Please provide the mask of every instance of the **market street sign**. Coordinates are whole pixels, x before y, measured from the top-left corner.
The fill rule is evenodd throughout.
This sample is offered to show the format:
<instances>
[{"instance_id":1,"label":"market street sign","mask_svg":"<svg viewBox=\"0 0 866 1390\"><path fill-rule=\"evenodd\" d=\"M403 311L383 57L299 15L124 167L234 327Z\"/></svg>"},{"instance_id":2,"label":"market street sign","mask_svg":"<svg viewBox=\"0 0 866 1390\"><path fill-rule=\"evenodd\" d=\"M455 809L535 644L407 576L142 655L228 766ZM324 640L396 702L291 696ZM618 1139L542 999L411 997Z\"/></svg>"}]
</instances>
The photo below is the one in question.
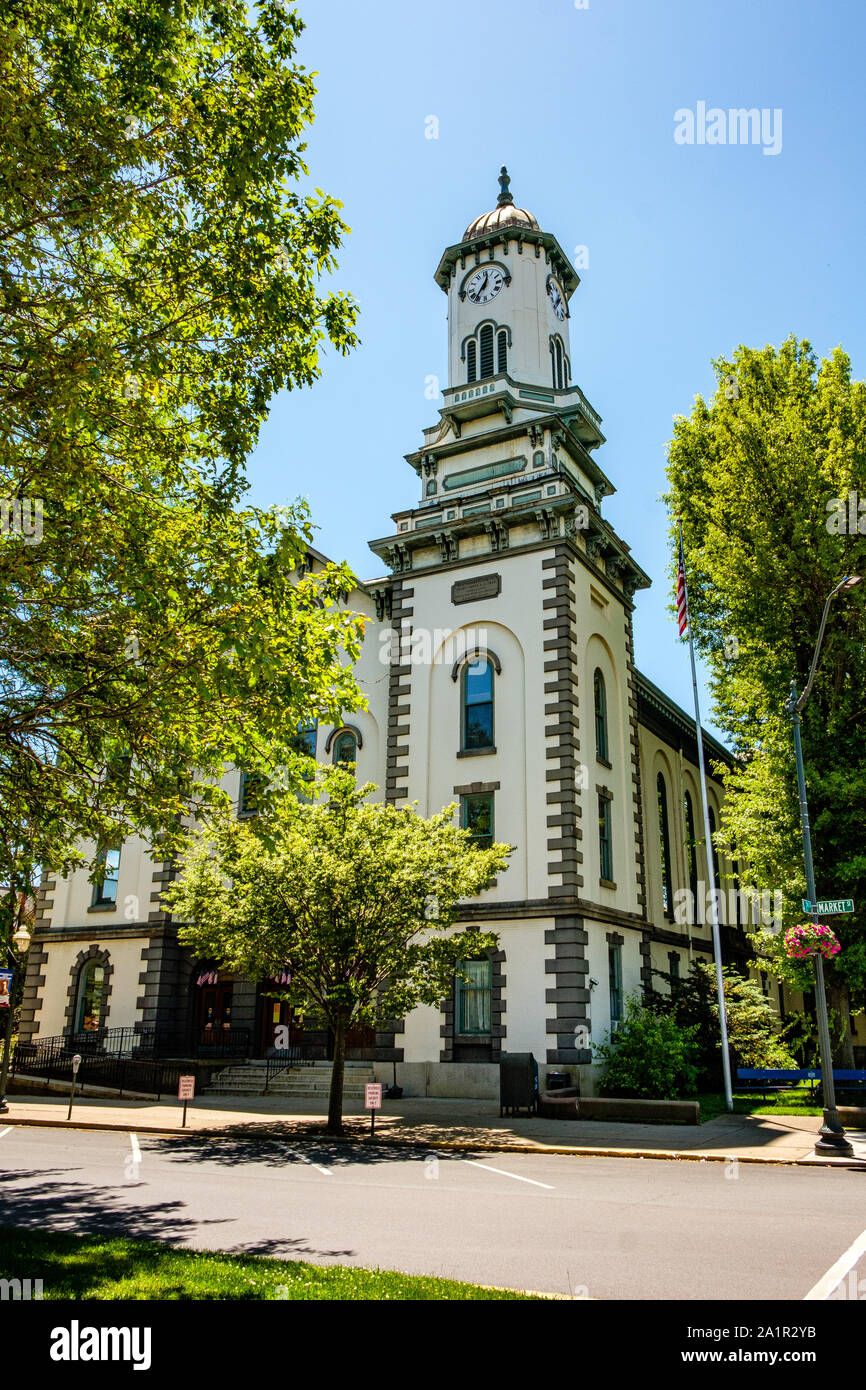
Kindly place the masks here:
<instances>
[{"instance_id":1,"label":"market street sign","mask_svg":"<svg viewBox=\"0 0 866 1390\"><path fill-rule=\"evenodd\" d=\"M813 903L804 899L801 904L804 912L818 916L827 915L840 915L854 913L854 903L852 899L819 900Z\"/></svg>"}]
</instances>

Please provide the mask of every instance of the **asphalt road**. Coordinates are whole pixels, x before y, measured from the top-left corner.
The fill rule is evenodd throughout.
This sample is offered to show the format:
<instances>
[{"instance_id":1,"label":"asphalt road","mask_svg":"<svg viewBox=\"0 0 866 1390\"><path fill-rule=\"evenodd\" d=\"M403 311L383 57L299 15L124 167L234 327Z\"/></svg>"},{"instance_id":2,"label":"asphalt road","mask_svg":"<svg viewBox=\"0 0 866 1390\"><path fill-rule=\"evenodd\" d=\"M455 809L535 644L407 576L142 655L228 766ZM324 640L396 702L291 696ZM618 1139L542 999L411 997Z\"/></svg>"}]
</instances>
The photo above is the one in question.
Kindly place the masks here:
<instances>
[{"instance_id":1,"label":"asphalt road","mask_svg":"<svg viewBox=\"0 0 866 1390\"><path fill-rule=\"evenodd\" d=\"M0 1127L0 1223L75 1231L89 1230L166 1240L181 1245L386 1268L596 1299L755 1300L804 1299L866 1230L866 1174L851 1170L520 1154L449 1155L380 1147L370 1150L329 1144L288 1146L275 1140L142 1135ZM866 1260L860 1258L836 1288L836 1297L866 1298Z\"/></svg>"}]
</instances>

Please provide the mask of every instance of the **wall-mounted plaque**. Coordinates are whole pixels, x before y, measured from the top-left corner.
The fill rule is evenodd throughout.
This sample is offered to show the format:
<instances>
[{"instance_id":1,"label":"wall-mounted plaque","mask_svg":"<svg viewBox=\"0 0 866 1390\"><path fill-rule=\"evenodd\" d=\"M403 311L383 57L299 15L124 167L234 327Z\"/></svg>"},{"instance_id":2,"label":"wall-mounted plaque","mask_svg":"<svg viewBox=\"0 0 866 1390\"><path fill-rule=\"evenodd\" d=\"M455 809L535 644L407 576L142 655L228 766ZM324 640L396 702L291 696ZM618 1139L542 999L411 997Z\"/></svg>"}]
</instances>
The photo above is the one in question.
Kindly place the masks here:
<instances>
[{"instance_id":1,"label":"wall-mounted plaque","mask_svg":"<svg viewBox=\"0 0 866 1390\"><path fill-rule=\"evenodd\" d=\"M451 589L451 600L453 604L463 604L497 597L501 591L501 575L496 573L476 576L455 582Z\"/></svg>"}]
</instances>

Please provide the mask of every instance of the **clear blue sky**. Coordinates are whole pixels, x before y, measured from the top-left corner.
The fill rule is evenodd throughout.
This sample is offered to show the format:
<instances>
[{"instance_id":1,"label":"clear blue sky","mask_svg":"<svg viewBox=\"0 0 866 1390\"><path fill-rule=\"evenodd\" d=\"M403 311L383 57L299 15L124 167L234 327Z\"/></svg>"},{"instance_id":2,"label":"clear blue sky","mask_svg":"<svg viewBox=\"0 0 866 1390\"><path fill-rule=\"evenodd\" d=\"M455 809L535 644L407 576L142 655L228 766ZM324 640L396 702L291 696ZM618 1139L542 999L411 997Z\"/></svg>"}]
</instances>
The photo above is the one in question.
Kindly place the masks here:
<instances>
[{"instance_id":1,"label":"clear blue sky","mask_svg":"<svg viewBox=\"0 0 866 1390\"><path fill-rule=\"evenodd\" d=\"M589 247L589 264L571 304L572 373L602 417L608 442L595 456L618 490L604 512L655 582L636 599L636 656L641 670L691 710L689 664L669 612L664 468L673 415L690 412L694 396L714 389L710 360L745 345L779 344L791 331L810 340L819 355L842 343L861 377L866 363L863 280L866 6L859 0L596 0L579 10L572 0L440 0L436 5L404 0L302 0L298 8L307 24L299 59L318 74L317 118L307 141L311 181L342 201L351 230L335 281L359 301L362 344L347 360L330 351L316 386L277 397L250 464L251 500L263 504L307 496L319 527L317 546L366 578L382 571L365 542L390 530L390 513L418 500L417 477L403 459L438 416L423 390L429 374L446 381L446 298L431 278L444 247L458 240L470 219L495 205L499 166L507 163L516 199L571 253L577 244ZM766 156L759 146L677 145L673 139L675 110L708 106L782 109L782 152ZM425 139L425 121L438 117L438 139Z\"/></svg>"}]
</instances>

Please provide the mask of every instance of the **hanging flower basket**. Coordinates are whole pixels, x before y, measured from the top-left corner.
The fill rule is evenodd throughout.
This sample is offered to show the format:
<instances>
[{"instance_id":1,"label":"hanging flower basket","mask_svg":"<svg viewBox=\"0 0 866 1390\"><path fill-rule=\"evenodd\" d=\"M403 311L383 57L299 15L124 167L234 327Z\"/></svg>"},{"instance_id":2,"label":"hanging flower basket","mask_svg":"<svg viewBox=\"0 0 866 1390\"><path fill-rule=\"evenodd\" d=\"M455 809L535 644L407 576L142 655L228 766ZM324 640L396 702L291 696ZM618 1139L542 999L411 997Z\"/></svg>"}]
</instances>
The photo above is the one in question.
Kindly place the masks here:
<instances>
[{"instance_id":1,"label":"hanging flower basket","mask_svg":"<svg viewBox=\"0 0 866 1390\"><path fill-rule=\"evenodd\" d=\"M784 939L786 953L789 957L797 959L806 959L820 952L828 960L840 952L841 946L831 927L821 923L807 922L790 928L785 932Z\"/></svg>"}]
</instances>

